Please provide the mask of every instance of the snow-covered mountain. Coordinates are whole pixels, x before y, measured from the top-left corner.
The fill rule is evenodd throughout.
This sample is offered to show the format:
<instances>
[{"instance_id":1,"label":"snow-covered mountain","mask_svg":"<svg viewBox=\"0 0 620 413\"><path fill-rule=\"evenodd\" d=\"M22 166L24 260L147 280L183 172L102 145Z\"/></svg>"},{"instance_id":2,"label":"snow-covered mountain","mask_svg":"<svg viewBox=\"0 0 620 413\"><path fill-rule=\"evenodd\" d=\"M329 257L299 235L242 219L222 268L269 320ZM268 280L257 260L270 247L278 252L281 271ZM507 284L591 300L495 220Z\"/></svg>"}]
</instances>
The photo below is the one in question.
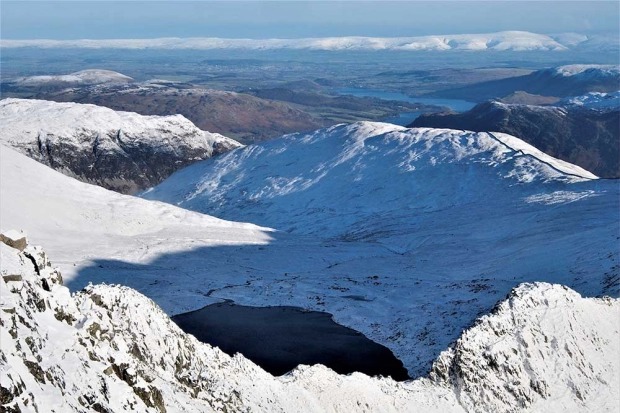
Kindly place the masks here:
<instances>
[{"instance_id":1,"label":"snow-covered mountain","mask_svg":"<svg viewBox=\"0 0 620 413\"><path fill-rule=\"evenodd\" d=\"M391 124L360 123L323 129L310 134L290 135L274 141L237 150L212 161L201 162L181 170L143 196L225 218L248 221L285 231L290 235L276 233L273 243L251 259L249 267L262 274L249 286L239 286L216 295L246 303L296 304L333 313L339 322L356 329L393 350L413 375L424 372L436 345L466 326L455 319L473 319L478 312L490 310L493 300L508 292L507 286L526 281L545 281L565 284L587 295L618 294L617 212L619 187L617 181L599 180L579 167L559 161L508 135L431 129L406 129ZM280 257L278 249L286 251L292 239L306 239L304 248ZM297 256L304 256L304 265L288 265ZM313 240L320 239L324 249L314 249ZM376 324L361 322L363 317L376 320ZM258 260L269 260L270 269ZM331 291L325 294L326 281Z\"/></svg>"},{"instance_id":2,"label":"snow-covered mountain","mask_svg":"<svg viewBox=\"0 0 620 413\"><path fill-rule=\"evenodd\" d=\"M370 378L358 373L343 377L322 366L303 366L282 377L273 377L240 355L231 357L183 332L150 300L133 290L122 286L92 285L72 296L40 248L30 246L16 233L1 236L0 325L0 385L2 410L23 412L38 411L58 412L87 411L110 412L131 410L141 412L276 411L393 412L416 411L436 412L613 411L620 402L618 393L620 365L617 355L620 342L617 320L620 313L620 301L611 299L585 299L565 287L547 284L525 284L519 287L489 315L483 317L435 362L430 377L399 384L389 379Z\"/></svg>"},{"instance_id":3,"label":"snow-covered mountain","mask_svg":"<svg viewBox=\"0 0 620 413\"><path fill-rule=\"evenodd\" d=\"M275 381L275 387L300 379L303 389L292 408L288 396L267 392L272 379L254 368L225 370L226 395L245 388L245 376L253 376L251 391L237 391L245 404L255 406L254 391L272 400L263 410L276 410L281 400L282 410L328 410L338 402L340 411L391 409L399 411L477 411L516 411L528 406L534 410L613 410L618 368L604 364L616 358L614 319L605 309L609 301L585 299L560 287L543 284L522 287L488 324L498 327L491 333L482 321L480 338L462 339L432 367L441 352L520 283L542 281L567 285L585 296L618 295L617 215L620 191L616 181L600 180L578 167L555 160L512 137L451 131L411 130L387 124L363 123L332 128L245 148L179 172L170 178L181 185L174 190L167 184L152 191L152 195L164 193L182 200L193 194L195 205L209 206L208 192L218 196L211 201L219 212L243 220L268 221L290 233L220 220L165 204L117 194L64 176L6 147L0 146L1 229L24 228L36 244L45 244L71 290L78 291L90 282L129 285L152 299L170 316L227 299L243 305L290 305L332 313L335 320L392 349L414 378L432 372L431 379L397 384L367 379L358 374L345 379L316 366ZM150 325L161 325L155 311L133 292L115 287L87 287L109 303L118 302L111 320L135 320L141 332L146 315L154 314ZM95 354L101 361L88 360L79 371L105 371L103 351L124 362L123 350L133 337L118 333L117 349L85 340L86 349L58 339L54 348ZM128 400L136 393L127 386L113 369L106 386L124 393L108 400ZM72 333L88 323L59 328L51 313L43 312L37 326ZM163 372L157 376L171 385L153 384L166 399L179 380ZM122 316L125 299L143 315ZM162 345L147 340L151 354L159 354ZM488 366L484 380L474 374L478 366ZM191 351L174 341L183 354L196 354L206 350ZM158 337L176 337L174 331L156 331ZM126 363L141 371L134 353ZM220 172L210 185L205 172ZM9 364L23 371L17 355ZM101 380L80 380L78 388ZM112 324L102 312L100 326ZM227 208L219 203L226 199L235 202ZM232 366L248 366L237 357ZM187 182L204 183L201 191ZM586 336L602 344L595 348ZM51 368L38 362L44 374ZM88 391L89 397L100 392L98 388ZM97 307L79 306L81 312ZM81 294L78 303L90 300ZM510 312L517 307L523 316Z\"/></svg>"},{"instance_id":4,"label":"snow-covered mountain","mask_svg":"<svg viewBox=\"0 0 620 413\"><path fill-rule=\"evenodd\" d=\"M496 33L476 34L438 35L411 37L382 38L376 37L342 37L287 39L236 39L214 38L170 38L148 39L117 39L49 40L44 39L28 40L20 40L0 39L0 47L13 48L17 47L64 48L106 48L129 49L196 49L200 50L219 49L275 50L286 49L328 50L332 51L351 50L386 50L409 51L432 50L438 51L455 50L480 51L488 50L499 51L560 51L574 48L591 40L588 36L571 34L552 36L522 31L505 31ZM609 41L603 40L599 42L606 46Z\"/></svg>"},{"instance_id":5,"label":"snow-covered mountain","mask_svg":"<svg viewBox=\"0 0 620 413\"><path fill-rule=\"evenodd\" d=\"M307 134L288 135L274 142L231 153L213 162L198 163L177 173L143 195L147 198L159 200L229 219L241 219L255 222L289 232L336 237L384 239L400 231L399 225L388 231L385 217L408 217L478 203L482 197L491 196L491 190L506 193L500 197L492 197L498 202L520 197L549 183L548 188L597 178L580 167L553 158L520 140L506 134L470 133L454 130L428 129L408 129L390 124L360 122L349 125L339 125Z\"/></svg>"},{"instance_id":6,"label":"snow-covered mountain","mask_svg":"<svg viewBox=\"0 0 620 413\"><path fill-rule=\"evenodd\" d=\"M83 85L91 85L109 83L130 83L134 80L130 77L114 71L99 69L88 69L64 75L43 75L22 77L10 81L21 86L35 87L53 86L71 87Z\"/></svg>"},{"instance_id":7,"label":"snow-covered mountain","mask_svg":"<svg viewBox=\"0 0 620 413\"><path fill-rule=\"evenodd\" d=\"M191 163L242 146L235 141L218 134L202 131L183 116L144 116L130 112L121 112L93 105L21 99L5 99L0 102L0 142L60 171L83 181L93 183L128 194L155 185L178 169Z\"/></svg>"},{"instance_id":8,"label":"snow-covered mountain","mask_svg":"<svg viewBox=\"0 0 620 413\"><path fill-rule=\"evenodd\" d=\"M419 127L449 128L476 131L497 131L517 136L548 154L578 165L606 178L620 178L620 93L591 93L581 96L564 99L552 105L508 104L492 100L479 104L467 112L457 113L424 114L416 119L410 126Z\"/></svg>"},{"instance_id":9,"label":"snow-covered mountain","mask_svg":"<svg viewBox=\"0 0 620 413\"><path fill-rule=\"evenodd\" d=\"M565 65L545 70L555 76L583 78L598 78L608 77L616 79L620 76L620 66L614 65L581 64L575 64L571 65Z\"/></svg>"}]
</instances>

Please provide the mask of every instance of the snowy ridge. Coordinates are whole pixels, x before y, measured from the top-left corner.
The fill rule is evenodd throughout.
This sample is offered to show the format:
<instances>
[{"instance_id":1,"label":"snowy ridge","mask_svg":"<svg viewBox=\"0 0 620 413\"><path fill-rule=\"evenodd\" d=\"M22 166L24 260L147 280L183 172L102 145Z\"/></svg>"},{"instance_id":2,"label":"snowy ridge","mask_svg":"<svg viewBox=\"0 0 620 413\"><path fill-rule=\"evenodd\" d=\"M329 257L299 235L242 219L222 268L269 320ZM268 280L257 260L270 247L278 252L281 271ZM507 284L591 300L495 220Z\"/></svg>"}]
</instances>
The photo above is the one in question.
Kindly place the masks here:
<instances>
[{"instance_id":1,"label":"snowy ridge","mask_svg":"<svg viewBox=\"0 0 620 413\"><path fill-rule=\"evenodd\" d=\"M620 109L620 91L609 93L595 92L591 92L585 95L567 98L561 100L557 105L564 106L582 107L590 109L603 110L616 110Z\"/></svg>"},{"instance_id":2,"label":"snowy ridge","mask_svg":"<svg viewBox=\"0 0 620 413\"><path fill-rule=\"evenodd\" d=\"M505 31L496 33L478 34L440 35L390 38L368 37L342 37L287 39L235 39L213 38L164 38L156 39L54 40L39 39L35 40L14 40L4 39L0 40L0 47L81 48L162 49L241 49L258 50L299 49L336 51L341 50L392 50L409 51L432 50L438 51L455 50L481 51L485 50L504 51L530 51L534 50L549 51L561 51L574 47L587 40L587 37L567 36L559 35L555 38L550 36L522 31Z\"/></svg>"},{"instance_id":3,"label":"snowy ridge","mask_svg":"<svg viewBox=\"0 0 620 413\"><path fill-rule=\"evenodd\" d=\"M159 116L146 116L131 112L115 111L111 109L95 105L66 102L55 102L42 100L9 98L0 101L0 117L2 121L1 138L3 142L10 143L16 145L28 143L33 141L33 135L47 134L75 136L78 130L93 130L104 136L110 129L116 132L120 129L127 138L133 137L151 141L165 141L175 139L180 140L188 135L194 138L206 148L206 144L213 145L218 142L235 142L230 139L218 134L201 131L181 115ZM162 138L153 132L157 130L169 131L167 135ZM172 142L168 144L179 144L182 142Z\"/></svg>"},{"instance_id":4,"label":"snowy ridge","mask_svg":"<svg viewBox=\"0 0 620 413\"><path fill-rule=\"evenodd\" d=\"M130 112L121 112L94 105L22 99L5 99L0 102L0 143L10 146L31 157L71 176L123 192L132 192L154 185L175 170L185 165L240 146L237 142L221 135L202 131L181 115L169 116L145 116Z\"/></svg>"},{"instance_id":5,"label":"snowy ridge","mask_svg":"<svg viewBox=\"0 0 620 413\"><path fill-rule=\"evenodd\" d=\"M460 403L468 411L521 411L529 406L534 411L611 411L620 406L620 386L619 329L618 321L620 300L607 298L585 300L577 293L563 286L540 283L522 285L512 291L507 299L499 303L492 313L477 320L475 326L466 331L449 350L443 352L434 364L431 375L434 380L454 387ZM552 394L567 393L572 402L560 399L553 400ZM605 382L611 386L602 394L597 394L600 382ZM480 405L481 400L493 401L493 408L488 410Z\"/></svg>"},{"instance_id":6,"label":"snowy ridge","mask_svg":"<svg viewBox=\"0 0 620 413\"><path fill-rule=\"evenodd\" d=\"M579 167L549 156L517 138L505 134L476 133L443 129L407 129L390 124L359 122L351 125L339 125L307 134L293 134L259 146L252 146L226 155L214 162L200 163L178 172L143 195L147 198L165 201L198 211L219 214L231 219L239 208L246 214L243 219L251 220L264 216L267 225L278 228L303 232L317 230L317 226L296 225L290 218L291 214L278 208L294 208L295 222L309 209L316 209L311 219L329 219L330 224L318 229L334 235L346 222L342 216L335 217L328 211L335 195L344 201L341 212L345 218L358 213L358 219L365 215L415 207L436 210L453 204L454 200L448 197L454 186L460 187L463 198L458 202L471 202L485 185L478 181L483 178L494 181L490 185L505 181L507 185L558 182L572 183L597 178ZM418 193L426 190L427 179L447 174L453 183L433 187L428 196L421 198ZM469 174L462 177L453 174L454 168L470 170ZM361 201L357 198L371 193L376 194ZM299 199L291 205L289 199L294 196ZM264 215L265 206L274 213ZM465 188L472 184L471 193Z\"/></svg>"},{"instance_id":7,"label":"snowy ridge","mask_svg":"<svg viewBox=\"0 0 620 413\"><path fill-rule=\"evenodd\" d=\"M66 84L67 86L80 85L91 85L107 83L125 83L134 82L133 78L114 71L99 69L88 69L64 75L54 75L32 76L14 79L11 81L22 86L43 86L53 84Z\"/></svg>"},{"instance_id":8,"label":"snowy ridge","mask_svg":"<svg viewBox=\"0 0 620 413\"><path fill-rule=\"evenodd\" d=\"M49 412L134 410L140 412L271 411L399 412L408 411L448 412L585 411L613 411L620 401L618 393L620 370L618 352L620 337L616 321L620 313L620 299L585 299L565 287L541 283L520 285L491 315L483 317L437 360L430 377L403 383L356 374L341 376L322 366L301 367L280 378L271 376L240 355L232 358L184 333L149 299L126 287L101 285L89 286L72 297L40 248L28 246L21 251L0 242L2 261L0 287L0 372L3 408L26 412L39 411L44 406Z\"/></svg>"}]
</instances>

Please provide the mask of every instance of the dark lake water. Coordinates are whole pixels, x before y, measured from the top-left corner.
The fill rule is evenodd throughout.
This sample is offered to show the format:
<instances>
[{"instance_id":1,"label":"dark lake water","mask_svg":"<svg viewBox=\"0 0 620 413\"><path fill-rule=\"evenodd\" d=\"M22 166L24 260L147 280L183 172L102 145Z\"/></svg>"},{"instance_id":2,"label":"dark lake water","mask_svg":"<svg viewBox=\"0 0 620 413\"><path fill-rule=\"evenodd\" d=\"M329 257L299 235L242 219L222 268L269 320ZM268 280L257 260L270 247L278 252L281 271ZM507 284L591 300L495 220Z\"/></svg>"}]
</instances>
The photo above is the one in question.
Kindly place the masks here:
<instances>
[{"instance_id":1,"label":"dark lake water","mask_svg":"<svg viewBox=\"0 0 620 413\"><path fill-rule=\"evenodd\" d=\"M309 365L322 364L341 374L361 372L371 376L388 376L400 381L409 379L407 371L400 362L389 349L369 339L359 332L335 323L330 313L311 311L289 306L263 307L242 306L227 302L207 306L199 310L174 316L172 320L184 331L195 336L198 340L218 347L229 355L240 353L274 375L283 375L301 364Z\"/></svg>"},{"instance_id":2,"label":"dark lake water","mask_svg":"<svg viewBox=\"0 0 620 413\"><path fill-rule=\"evenodd\" d=\"M474 107L477 103L462 100L454 99L431 98L411 97L402 93L360 88L336 88L331 91L341 95L349 95L361 97L372 97L387 100L391 100L412 103L419 103L427 105L444 106L456 112L464 112L469 110ZM422 111L413 111L411 112L403 112L396 116L383 119L384 122L394 123L398 125L405 126L409 124L424 112Z\"/></svg>"}]
</instances>

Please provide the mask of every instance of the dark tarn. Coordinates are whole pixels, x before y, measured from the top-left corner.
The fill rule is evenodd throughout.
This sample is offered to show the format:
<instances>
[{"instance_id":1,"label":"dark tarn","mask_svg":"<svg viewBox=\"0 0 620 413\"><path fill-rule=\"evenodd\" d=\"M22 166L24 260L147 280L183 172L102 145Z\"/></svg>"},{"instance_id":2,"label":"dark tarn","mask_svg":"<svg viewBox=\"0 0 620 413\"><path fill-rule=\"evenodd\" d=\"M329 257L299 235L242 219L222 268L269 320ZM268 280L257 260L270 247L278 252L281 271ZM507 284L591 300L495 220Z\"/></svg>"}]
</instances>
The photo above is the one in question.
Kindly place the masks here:
<instances>
[{"instance_id":1,"label":"dark tarn","mask_svg":"<svg viewBox=\"0 0 620 413\"><path fill-rule=\"evenodd\" d=\"M359 332L338 324L332 320L332 315L324 312L310 311L295 307L286 306L264 307L248 307L227 302L210 305L195 311L174 316L172 320L187 333L194 335L198 340L218 347L230 355L240 353L274 375L283 375L301 364L309 365L322 364L341 374L359 372L372 376L388 376L401 382L410 378L402 363L389 349L369 339Z\"/></svg>"}]
</instances>

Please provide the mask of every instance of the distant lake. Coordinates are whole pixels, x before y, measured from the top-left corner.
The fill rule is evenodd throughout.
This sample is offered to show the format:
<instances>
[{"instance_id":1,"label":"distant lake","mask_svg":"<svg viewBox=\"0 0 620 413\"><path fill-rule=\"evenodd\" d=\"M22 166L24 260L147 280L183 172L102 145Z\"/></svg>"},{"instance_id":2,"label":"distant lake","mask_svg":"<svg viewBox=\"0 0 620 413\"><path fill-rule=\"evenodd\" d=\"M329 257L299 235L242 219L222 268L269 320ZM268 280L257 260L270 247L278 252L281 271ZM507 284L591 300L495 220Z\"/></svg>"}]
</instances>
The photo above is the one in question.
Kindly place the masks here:
<instances>
[{"instance_id":1,"label":"distant lake","mask_svg":"<svg viewBox=\"0 0 620 413\"><path fill-rule=\"evenodd\" d=\"M371 97L386 100L399 101L411 103L418 103L426 105L433 105L446 107L456 112L464 112L469 110L474 107L476 103L463 100L453 99L415 97L413 97L398 92L375 90L377 89L353 88L335 88L330 91L342 95L350 95L360 97ZM383 119L384 122L393 123L398 125L405 126L409 124L425 111L413 111L411 112L403 112L396 116Z\"/></svg>"}]
</instances>

